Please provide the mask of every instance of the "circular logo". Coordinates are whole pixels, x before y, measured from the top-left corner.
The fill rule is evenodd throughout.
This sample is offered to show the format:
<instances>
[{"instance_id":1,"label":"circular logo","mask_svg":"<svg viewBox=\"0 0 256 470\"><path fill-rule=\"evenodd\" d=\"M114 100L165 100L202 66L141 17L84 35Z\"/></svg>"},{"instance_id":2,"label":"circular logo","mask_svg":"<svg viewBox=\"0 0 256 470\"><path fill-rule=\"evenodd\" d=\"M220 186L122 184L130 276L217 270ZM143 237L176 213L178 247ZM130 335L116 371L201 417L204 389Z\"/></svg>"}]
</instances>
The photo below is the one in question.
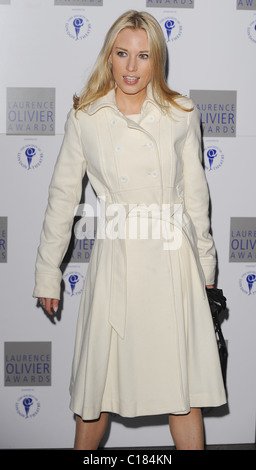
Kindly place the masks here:
<instances>
[{"instance_id":1,"label":"circular logo","mask_svg":"<svg viewBox=\"0 0 256 470\"><path fill-rule=\"evenodd\" d=\"M256 20L255 20L251 22L247 29L248 36L250 39L251 40L255 43L256 43Z\"/></svg>"},{"instance_id":2,"label":"circular logo","mask_svg":"<svg viewBox=\"0 0 256 470\"><path fill-rule=\"evenodd\" d=\"M167 44L173 42L177 40L181 37L183 29L183 28L180 22L177 18L171 17L164 17L160 22L162 28L166 39Z\"/></svg>"},{"instance_id":3,"label":"circular logo","mask_svg":"<svg viewBox=\"0 0 256 470\"><path fill-rule=\"evenodd\" d=\"M204 149L204 157L205 169L209 171L218 170L222 165L224 161L224 155L222 151L219 147L212 145L213 146L209 146Z\"/></svg>"},{"instance_id":4,"label":"circular logo","mask_svg":"<svg viewBox=\"0 0 256 470\"><path fill-rule=\"evenodd\" d=\"M24 395L20 397L16 403L16 410L18 414L22 417L26 419L35 417L38 413L40 409L40 404L38 400L35 396L31 395Z\"/></svg>"},{"instance_id":5,"label":"circular logo","mask_svg":"<svg viewBox=\"0 0 256 470\"><path fill-rule=\"evenodd\" d=\"M84 281L84 277L81 273L74 271L70 271L64 276L65 286L65 292L72 297L80 295L82 293Z\"/></svg>"},{"instance_id":6,"label":"circular logo","mask_svg":"<svg viewBox=\"0 0 256 470\"><path fill-rule=\"evenodd\" d=\"M19 164L25 169L28 170L32 170L36 169L41 165L43 158L43 154L41 150L35 145L26 145L20 149L17 156Z\"/></svg>"},{"instance_id":7,"label":"circular logo","mask_svg":"<svg viewBox=\"0 0 256 470\"><path fill-rule=\"evenodd\" d=\"M256 271L251 271L244 273L240 279L239 283L241 291L246 294L249 295L255 295L256 293Z\"/></svg>"},{"instance_id":8,"label":"circular logo","mask_svg":"<svg viewBox=\"0 0 256 470\"><path fill-rule=\"evenodd\" d=\"M89 21L85 16L81 15L77 15L70 17L67 21L65 27L67 33L69 37L76 41L81 40L82 40L87 37L90 33L91 29L91 25Z\"/></svg>"}]
</instances>

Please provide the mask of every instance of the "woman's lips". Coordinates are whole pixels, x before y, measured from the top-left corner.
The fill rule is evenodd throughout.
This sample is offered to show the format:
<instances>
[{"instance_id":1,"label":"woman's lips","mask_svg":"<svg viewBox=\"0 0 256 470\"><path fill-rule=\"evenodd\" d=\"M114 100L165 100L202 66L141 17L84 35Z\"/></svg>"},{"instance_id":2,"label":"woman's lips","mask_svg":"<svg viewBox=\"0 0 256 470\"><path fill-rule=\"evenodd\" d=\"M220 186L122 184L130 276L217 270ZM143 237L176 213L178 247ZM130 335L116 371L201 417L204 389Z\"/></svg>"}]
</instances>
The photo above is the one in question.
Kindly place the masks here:
<instances>
[{"instance_id":1,"label":"woman's lips","mask_svg":"<svg viewBox=\"0 0 256 470\"><path fill-rule=\"evenodd\" d=\"M138 83L139 79L139 77L125 76L123 76L124 82L129 85L133 85L137 83Z\"/></svg>"}]
</instances>

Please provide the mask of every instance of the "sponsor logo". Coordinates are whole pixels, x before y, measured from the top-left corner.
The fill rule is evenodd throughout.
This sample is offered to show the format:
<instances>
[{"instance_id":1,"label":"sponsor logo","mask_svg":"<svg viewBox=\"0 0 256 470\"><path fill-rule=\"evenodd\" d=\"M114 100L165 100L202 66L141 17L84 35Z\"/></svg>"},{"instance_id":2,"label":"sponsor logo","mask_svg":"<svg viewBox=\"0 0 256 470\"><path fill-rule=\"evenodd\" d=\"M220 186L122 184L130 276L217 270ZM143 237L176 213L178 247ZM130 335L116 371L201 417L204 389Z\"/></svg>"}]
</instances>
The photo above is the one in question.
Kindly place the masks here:
<instances>
[{"instance_id":1,"label":"sponsor logo","mask_svg":"<svg viewBox=\"0 0 256 470\"><path fill-rule=\"evenodd\" d=\"M0 263L7 263L7 217L0 216Z\"/></svg>"},{"instance_id":2,"label":"sponsor logo","mask_svg":"<svg viewBox=\"0 0 256 470\"><path fill-rule=\"evenodd\" d=\"M205 169L208 171L214 171L219 169L222 165L224 161L224 156L223 152L220 147L217 146L213 144L212 145L208 145L204 150L204 159Z\"/></svg>"},{"instance_id":3,"label":"sponsor logo","mask_svg":"<svg viewBox=\"0 0 256 470\"><path fill-rule=\"evenodd\" d=\"M256 271L248 271L242 275L239 281L239 285L242 292L249 296L254 295L256 294Z\"/></svg>"},{"instance_id":4,"label":"sponsor logo","mask_svg":"<svg viewBox=\"0 0 256 470\"><path fill-rule=\"evenodd\" d=\"M54 135L55 131L55 88L7 88L7 99L6 134L11 135Z\"/></svg>"},{"instance_id":5,"label":"sponsor logo","mask_svg":"<svg viewBox=\"0 0 256 470\"><path fill-rule=\"evenodd\" d=\"M249 39L255 43L256 43L256 20L255 20L253 21L249 24L249 25L247 29L247 32Z\"/></svg>"},{"instance_id":6,"label":"sponsor logo","mask_svg":"<svg viewBox=\"0 0 256 470\"><path fill-rule=\"evenodd\" d=\"M237 93L236 91L228 90L191 90L190 95L201 114L201 120L204 137L235 137L236 135Z\"/></svg>"},{"instance_id":7,"label":"sponsor logo","mask_svg":"<svg viewBox=\"0 0 256 470\"><path fill-rule=\"evenodd\" d=\"M164 17L160 22L162 28L166 39L167 44L173 42L177 40L181 37L183 29L183 28L180 21L176 18L172 17Z\"/></svg>"},{"instance_id":8,"label":"sponsor logo","mask_svg":"<svg viewBox=\"0 0 256 470\"><path fill-rule=\"evenodd\" d=\"M256 262L256 218L242 217L232 217L230 223L230 236L229 259L230 262Z\"/></svg>"},{"instance_id":9,"label":"sponsor logo","mask_svg":"<svg viewBox=\"0 0 256 470\"><path fill-rule=\"evenodd\" d=\"M5 372L4 385L7 386L51 386L51 342L5 342L4 347L4 368Z\"/></svg>"},{"instance_id":10,"label":"sponsor logo","mask_svg":"<svg viewBox=\"0 0 256 470\"><path fill-rule=\"evenodd\" d=\"M66 265L70 263L89 263L92 251L94 246L97 228L97 216L94 216L93 207L88 204L80 204L74 216L74 221L73 232L69 246L63 260L63 265ZM88 211L88 207L89 208L91 216L85 216L85 213L82 211L85 205Z\"/></svg>"},{"instance_id":11,"label":"sponsor logo","mask_svg":"<svg viewBox=\"0 0 256 470\"><path fill-rule=\"evenodd\" d=\"M146 3L146 7L150 7L169 8L194 8L194 0L147 0Z\"/></svg>"},{"instance_id":12,"label":"sponsor logo","mask_svg":"<svg viewBox=\"0 0 256 470\"><path fill-rule=\"evenodd\" d=\"M21 148L17 155L18 161L22 168L26 170L33 170L38 168L41 164L43 160L43 154L40 148L33 144L27 144Z\"/></svg>"},{"instance_id":13,"label":"sponsor logo","mask_svg":"<svg viewBox=\"0 0 256 470\"><path fill-rule=\"evenodd\" d=\"M77 238L72 239L69 250L68 251L64 258L63 263L65 264L70 263L68 262L75 263L73 262L79 263L83 262L88 263L90 260L91 253L94 246L95 239L85 237L82 239L75 239Z\"/></svg>"},{"instance_id":14,"label":"sponsor logo","mask_svg":"<svg viewBox=\"0 0 256 470\"><path fill-rule=\"evenodd\" d=\"M18 399L16 403L16 408L17 414L26 419L31 418L33 418L39 413L40 409L40 404L38 400L35 396L29 394L25 394Z\"/></svg>"},{"instance_id":15,"label":"sponsor logo","mask_svg":"<svg viewBox=\"0 0 256 470\"><path fill-rule=\"evenodd\" d=\"M69 267L69 271L65 274L63 278L65 282L65 291L68 295L72 297L74 296L78 296L82 293L84 282L84 275L77 271L72 271L70 265Z\"/></svg>"},{"instance_id":16,"label":"sponsor logo","mask_svg":"<svg viewBox=\"0 0 256 470\"><path fill-rule=\"evenodd\" d=\"M237 9L240 10L256 10L256 0L237 0Z\"/></svg>"},{"instance_id":17,"label":"sponsor logo","mask_svg":"<svg viewBox=\"0 0 256 470\"><path fill-rule=\"evenodd\" d=\"M91 31L91 25L89 21L85 16L81 15L77 15L70 17L67 21L65 26L67 35L72 39L76 41L85 39L90 33Z\"/></svg>"}]
</instances>

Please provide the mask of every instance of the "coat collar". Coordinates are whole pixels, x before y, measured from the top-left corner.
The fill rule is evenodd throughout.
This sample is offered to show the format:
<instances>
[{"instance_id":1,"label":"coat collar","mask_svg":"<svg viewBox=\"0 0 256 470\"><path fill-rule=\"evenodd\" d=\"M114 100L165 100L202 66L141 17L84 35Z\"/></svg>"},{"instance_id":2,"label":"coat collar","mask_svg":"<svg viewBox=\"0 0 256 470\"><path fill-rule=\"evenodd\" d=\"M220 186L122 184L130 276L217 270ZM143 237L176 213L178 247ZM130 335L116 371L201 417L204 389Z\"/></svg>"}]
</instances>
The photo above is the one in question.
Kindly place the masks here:
<instances>
[{"instance_id":1,"label":"coat collar","mask_svg":"<svg viewBox=\"0 0 256 470\"><path fill-rule=\"evenodd\" d=\"M111 89L107 94L95 101L89 104L87 108L87 112L90 116L94 114L101 109L107 107L113 108L115 110L120 113L120 112L117 107L116 103L115 94L115 89ZM148 103L153 104L155 108L156 108L163 114L165 114L165 112L156 102L153 97L152 89L151 85L148 85L147 90L147 96L143 104L142 109L142 113Z\"/></svg>"}]
</instances>

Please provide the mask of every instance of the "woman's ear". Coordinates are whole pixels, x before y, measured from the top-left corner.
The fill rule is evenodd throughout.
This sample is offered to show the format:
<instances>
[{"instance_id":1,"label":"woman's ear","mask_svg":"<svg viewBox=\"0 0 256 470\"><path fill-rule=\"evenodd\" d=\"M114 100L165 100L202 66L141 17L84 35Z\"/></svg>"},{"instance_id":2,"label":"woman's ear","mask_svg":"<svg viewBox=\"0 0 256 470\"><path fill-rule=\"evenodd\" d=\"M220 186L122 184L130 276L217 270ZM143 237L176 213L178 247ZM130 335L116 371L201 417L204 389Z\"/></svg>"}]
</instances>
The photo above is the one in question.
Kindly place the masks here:
<instances>
[{"instance_id":1,"label":"woman's ear","mask_svg":"<svg viewBox=\"0 0 256 470\"><path fill-rule=\"evenodd\" d=\"M108 59L108 61L112 66L112 52L111 52Z\"/></svg>"}]
</instances>

